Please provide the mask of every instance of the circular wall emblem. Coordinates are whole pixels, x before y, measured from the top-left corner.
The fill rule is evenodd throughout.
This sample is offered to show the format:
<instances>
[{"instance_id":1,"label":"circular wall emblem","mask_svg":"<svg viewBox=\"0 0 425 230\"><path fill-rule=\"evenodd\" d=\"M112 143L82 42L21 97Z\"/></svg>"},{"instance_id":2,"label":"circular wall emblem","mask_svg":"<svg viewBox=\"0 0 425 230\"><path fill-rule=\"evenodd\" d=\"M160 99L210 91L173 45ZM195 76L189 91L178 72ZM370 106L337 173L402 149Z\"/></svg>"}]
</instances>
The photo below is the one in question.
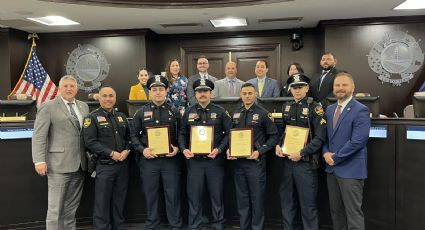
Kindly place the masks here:
<instances>
[{"instance_id":1,"label":"circular wall emblem","mask_svg":"<svg viewBox=\"0 0 425 230\"><path fill-rule=\"evenodd\" d=\"M109 66L110 66L101 50L94 46L89 44L81 45L79 44L77 48L72 51L69 55L66 66L66 70L67 74L74 75L77 79L79 88L87 92L91 92L101 86L101 81L105 79L109 72Z\"/></svg>"},{"instance_id":2,"label":"circular wall emblem","mask_svg":"<svg viewBox=\"0 0 425 230\"><path fill-rule=\"evenodd\" d=\"M401 86L402 83L410 81L414 77L413 74L422 67L424 59L424 55L416 39L407 33L400 31L394 31L390 32L387 32L383 38L373 46L368 55L368 62L371 69L378 74L378 79L382 81L382 83L389 83L395 86Z\"/></svg>"}]
</instances>

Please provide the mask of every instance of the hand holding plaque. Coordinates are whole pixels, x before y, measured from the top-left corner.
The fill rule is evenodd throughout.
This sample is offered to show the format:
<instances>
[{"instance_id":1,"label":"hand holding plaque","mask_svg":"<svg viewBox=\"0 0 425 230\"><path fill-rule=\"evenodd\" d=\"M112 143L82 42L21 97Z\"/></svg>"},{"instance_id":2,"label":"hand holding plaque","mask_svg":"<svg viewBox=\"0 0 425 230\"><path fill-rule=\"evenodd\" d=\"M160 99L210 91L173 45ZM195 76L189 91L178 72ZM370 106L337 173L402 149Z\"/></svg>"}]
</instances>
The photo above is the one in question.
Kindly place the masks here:
<instances>
[{"instance_id":1,"label":"hand holding plaque","mask_svg":"<svg viewBox=\"0 0 425 230\"><path fill-rule=\"evenodd\" d=\"M300 152L305 146L306 145L309 132L309 129L307 128L295 126L287 125L285 130L284 143L282 147L282 151L284 155L291 155Z\"/></svg>"},{"instance_id":2,"label":"hand holding plaque","mask_svg":"<svg viewBox=\"0 0 425 230\"><path fill-rule=\"evenodd\" d=\"M213 148L214 134L214 130L213 126L191 126L190 137L190 150L193 154L208 155L212 152Z\"/></svg>"},{"instance_id":3,"label":"hand holding plaque","mask_svg":"<svg viewBox=\"0 0 425 230\"><path fill-rule=\"evenodd\" d=\"M245 158L250 157L253 152L253 130L250 128L240 128L236 129L231 129L230 132L230 144L229 153L230 157L243 158Z\"/></svg>"},{"instance_id":4,"label":"hand holding plaque","mask_svg":"<svg viewBox=\"0 0 425 230\"><path fill-rule=\"evenodd\" d=\"M171 152L170 148L169 135L169 130L168 126L159 126L155 127L151 127L147 128L147 132L148 148L150 148L155 155L166 155L170 153Z\"/></svg>"}]
</instances>

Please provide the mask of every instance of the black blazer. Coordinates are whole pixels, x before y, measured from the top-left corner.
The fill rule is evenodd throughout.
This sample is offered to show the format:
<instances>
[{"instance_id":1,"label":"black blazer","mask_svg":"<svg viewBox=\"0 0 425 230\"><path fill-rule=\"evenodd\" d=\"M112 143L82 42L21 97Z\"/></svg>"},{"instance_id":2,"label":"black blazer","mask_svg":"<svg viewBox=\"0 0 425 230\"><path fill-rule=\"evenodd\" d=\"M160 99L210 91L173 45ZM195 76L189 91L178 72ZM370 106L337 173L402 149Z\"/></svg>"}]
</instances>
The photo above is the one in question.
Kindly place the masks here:
<instances>
[{"instance_id":1,"label":"black blazer","mask_svg":"<svg viewBox=\"0 0 425 230\"><path fill-rule=\"evenodd\" d=\"M333 97L333 85L336 74L339 72L336 68L334 68L330 70L330 71L323 80L320 91L319 90L320 79L321 73L320 73L315 77L314 77L310 83L310 90L311 94L315 101L319 102L323 105L321 106L326 106L326 98L329 97Z\"/></svg>"}]
</instances>

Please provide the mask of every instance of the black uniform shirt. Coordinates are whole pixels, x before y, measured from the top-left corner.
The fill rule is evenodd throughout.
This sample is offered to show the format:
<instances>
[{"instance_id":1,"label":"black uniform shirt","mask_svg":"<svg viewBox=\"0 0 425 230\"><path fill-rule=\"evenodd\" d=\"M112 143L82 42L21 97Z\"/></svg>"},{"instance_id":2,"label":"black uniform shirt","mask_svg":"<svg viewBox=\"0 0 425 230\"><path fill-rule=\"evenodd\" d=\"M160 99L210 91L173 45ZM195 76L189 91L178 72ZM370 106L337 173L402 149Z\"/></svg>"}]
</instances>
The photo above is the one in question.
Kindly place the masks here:
<instances>
[{"instance_id":1,"label":"black uniform shirt","mask_svg":"<svg viewBox=\"0 0 425 230\"><path fill-rule=\"evenodd\" d=\"M132 142L133 148L139 152L139 153L143 153L144 148L148 147L147 133L146 128L152 127L163 126L168 126L169 130L170 138L170 144L177 146L177 132L179 124L180 119L179 112L175 109L165 102L162 105L158 106L151 102L150 102L138 110L134 116L133 121L134 133L132 138Z\"/></svg>"},{"instance_id":2,"label":"black uniform shirt","mask_svg":"<svg viewBox=\"0 0 425 230\"><path fill-rule=\"evenodd\" d=\"M314 154L318 152L326 140L326 122L323 116L324 113L321 105L315 102L308 103L308 100L312 100L306 97L298 102L294 100L285 104L283 108L283 129L285 130L286 125L290 125L295 126L309 128L309 142L301 151L301 156L306 156Z\"/></svg>"},{"instance_id":3,"label":"black uniform shirt","mask_svg":"<svg viewBox=\"0 0 425 230\"><path fill-rule=\"evenodd\" d=\"M181 127L182 127L179 131L179 146L182 152L185 149L189 149L190 132L191 126L214 126L214 139L213 148L217 148L220 154L228 148L229 131L232 126L232 121L229 115L225 109L217 105L212 103L208 104L205 109L197 103L186 110L181 122Z\"/></svg>"},{"instance_id":4,"label":"black uniform shirt","mask_svg":"<svg viewBox=\"0 0 425 230\"><path fill-rule=\"evenodd\" d=\"M273 149L279 140L278 133L276 126L268 115L269 114L267 111L255 104L253 104L247 111L244 105L233 113L233 128L253 128L254 144L254 149L258 151L261 154Z\"/></svg>"},{"instance_id":5,"label":"black uniform shirt","mask_svg":"<svg viewBox=\"0 0 425 230\"><path fill-rule=\"evenodd\" d=\"M93 154L97 154L102 159L110 159L110 154L114 151L120 152L127 149L130 149L130 128L126 117L123 113L115 111L109 112L101 108L98 108L90 113L84 120L83 127L83 133L85 145Z\"/></svg>"}]
</instances>

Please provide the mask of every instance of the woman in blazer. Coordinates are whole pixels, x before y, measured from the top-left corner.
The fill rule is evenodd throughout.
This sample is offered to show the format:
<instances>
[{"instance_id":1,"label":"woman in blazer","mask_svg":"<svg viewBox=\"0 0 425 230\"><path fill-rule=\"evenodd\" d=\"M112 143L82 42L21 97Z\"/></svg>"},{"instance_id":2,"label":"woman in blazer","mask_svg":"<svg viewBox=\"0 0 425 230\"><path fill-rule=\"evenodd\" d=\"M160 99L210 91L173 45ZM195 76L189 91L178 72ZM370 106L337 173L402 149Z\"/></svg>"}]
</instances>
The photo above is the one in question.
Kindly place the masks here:
<instances>
[{"instance_id":1,"label":"woman in blazer","mask_svg":"<svg viewBox=\"0 0 425 230\"><path fill-rule=\"evenodd\" d=\"M143 68L139 70L137 75L139 82L138 84L131 86L129 97L129 100L148 100L149 98L149 92L148 88L146 84L148 79L149 79L149 75L148 71L144 68Z\"/></svg>"}]
</instances>

